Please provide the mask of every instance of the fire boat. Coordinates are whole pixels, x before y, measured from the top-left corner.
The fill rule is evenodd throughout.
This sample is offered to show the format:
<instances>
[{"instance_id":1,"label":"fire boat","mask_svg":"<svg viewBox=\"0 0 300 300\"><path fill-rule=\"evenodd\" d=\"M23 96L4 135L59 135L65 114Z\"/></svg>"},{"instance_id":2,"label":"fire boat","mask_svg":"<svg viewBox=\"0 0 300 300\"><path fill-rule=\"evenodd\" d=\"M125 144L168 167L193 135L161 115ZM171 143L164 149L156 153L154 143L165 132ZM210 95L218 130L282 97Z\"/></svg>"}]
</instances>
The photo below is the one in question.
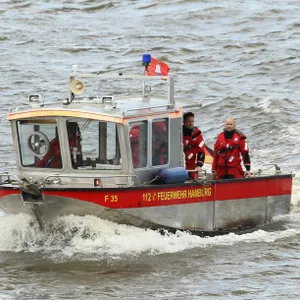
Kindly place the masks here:
<instances>
[{"instance_id":1,"label":"fire boat","mask_svg":"<svg viewBox=\"0 0 300 300\"><path fill-rule=\"evenodd\" d=\"M32 94L28 96L28 103L9 110L8 119L11 124L14 149L16 156L16 175L2 170L0 176L0 211L2 215L23 213L30 214L43 229L48 222L58 217L71 214L83 216L92 215L114 222L144 228L188 231L201 235L214 235L232 232L242 232L262 226L273 221L276 216L290 213L293 172L283 172L278 165L267 166L268 171L258 170L253 178L214 180L209 172L202 171L196 179L190 179L186 170L183 152L182 133L183 113L188 110L199 109L202 104L186 100L174 100L174 76L158 76L115 74L105 74L100 72L82 73L78 71L78 67L74 65L68 79L68 86L65 97L53 102L46 102L41 94ZM150 65L149 55L143 55L144 65ZM113 86L108 92L101 91L104 85ZM135 94L130 91L136 89L141 86Z\"/></svg>"}]
</instances>

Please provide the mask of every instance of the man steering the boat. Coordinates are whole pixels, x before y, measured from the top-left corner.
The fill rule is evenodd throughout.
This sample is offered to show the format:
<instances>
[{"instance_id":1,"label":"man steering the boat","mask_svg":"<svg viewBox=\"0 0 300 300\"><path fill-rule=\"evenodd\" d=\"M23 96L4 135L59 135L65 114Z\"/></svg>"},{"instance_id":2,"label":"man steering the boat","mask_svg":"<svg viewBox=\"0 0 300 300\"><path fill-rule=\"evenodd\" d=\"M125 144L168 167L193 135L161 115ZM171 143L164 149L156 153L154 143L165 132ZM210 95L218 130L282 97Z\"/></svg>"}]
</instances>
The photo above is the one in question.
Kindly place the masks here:
<instances>
[{"instance_id":1,"label":"man steering the boat","mask_svg":"<svg viewBox=\"0 0 300 300\"><path fill-rule=\"evenodd\" d=\"M183 115L183 128L182 126L183 134L183 146L185 157L185 162L186 168L189 172L189 177L193 179L198 179L198 172L202 171L202 167L204 163L205 157L205 153L204 149L205 143L200 129L194 126L194 113L188 112Z\"/></svg>"},{"instance_id":2,"label":"man steering the boat","mask_svg":"<svg viewBox=\"0 0 300 300\"><path fill-rule=\"evenodd\" d=\"M243 133L236 129L236 125L234 120L230 117L225 120L225 127L223 132L219 134L214 147L214 158L212 166L212 170L213 178L216 179L244 178L246 176L252 177L252 173L250 171L251 167L248 144L247 143L246 137ZM241 165L242 161L246 170L244 173Z\"/></svg>"},{"instance_id":3,"label":"man steering the boat","mask_svg":"<svg viewBox=\"0 0 300 300\"><path fill-rule=\"evenodd\" d=\"M55 132L55 138L50 142L48 151L36 164L37 167L46 168L62 168L61 154L58 133L56 127ZM80 164L81 154L81 145L80 141L81 141L78 124L75 122L68 122L67 127L69 142L72 165L75 169Z\"/></svg>"}]
</instances>

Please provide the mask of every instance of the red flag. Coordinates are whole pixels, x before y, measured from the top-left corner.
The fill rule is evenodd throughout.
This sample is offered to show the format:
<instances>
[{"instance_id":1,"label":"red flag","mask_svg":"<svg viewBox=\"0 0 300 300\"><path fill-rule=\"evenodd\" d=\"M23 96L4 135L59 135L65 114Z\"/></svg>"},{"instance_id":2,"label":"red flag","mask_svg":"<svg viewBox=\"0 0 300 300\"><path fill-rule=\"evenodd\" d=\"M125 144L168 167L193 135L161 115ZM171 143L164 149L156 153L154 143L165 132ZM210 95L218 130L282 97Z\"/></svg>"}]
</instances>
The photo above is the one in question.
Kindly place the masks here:
<instances>
[{"instance_id":1,"label":"red flag","mask_svg":"<svg viewBox=\"0 0 300 300\"><path fill-rule=\"evenodd\" d=\"M169 72L170 69L168 65L167 64L160 61L152 57L151 58L151 62L149 66L148 67L148 76L167 76Z\"/></svg>"}]
</instances>

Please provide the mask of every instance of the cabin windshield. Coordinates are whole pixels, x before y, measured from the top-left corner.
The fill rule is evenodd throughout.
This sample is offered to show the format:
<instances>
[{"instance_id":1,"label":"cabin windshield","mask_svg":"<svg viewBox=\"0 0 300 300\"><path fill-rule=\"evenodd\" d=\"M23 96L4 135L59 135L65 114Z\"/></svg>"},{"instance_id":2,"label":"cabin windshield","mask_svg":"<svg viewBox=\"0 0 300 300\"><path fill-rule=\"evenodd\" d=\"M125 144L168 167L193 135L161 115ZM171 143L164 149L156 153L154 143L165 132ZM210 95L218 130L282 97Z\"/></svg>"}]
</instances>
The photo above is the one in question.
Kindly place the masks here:
<instances>
[{"instance_id":1,"label":"cabin windshield","mask_svg":"<svg viewBox=\"0 0 300 300\"><path fill-rule=\"evenodd\" d=\"M60 169L71 164L71 168L85 170L113 170L122 168L122 161L120 152L118 131L115 123L78 118L69 120L65 124L61 123L62 128L58 129L58 125L55 119L43 119L23 120L17 122L17 129L19 140L19 144L21 164L24 167L49 168Z\"/></svg>"},{"instance_id":2,"label":"cabin windshield","mask_svg":"<svg viewBox=\"0 0 300 300\"><path fill-rule=\"evenodd\" d=\"M62 164L61 153L59 143L57 124L55 119L49 119L39 120L23 120L17 122L17 128L19 140L19 145L21 162L22 166L27 167L52 168L62 168Z\"/></svg>"},{"instance_id":3,"label":"cabin windshield","mask_svg":"<svg viewBox=\"0 0 300 300\"><path fill-rule=\"evenodd\" d=\"M117 128L117 124L113 123L87 119L73 119L67 121L66 125L67 127L71 159L73 168L92 170L102 170L121 169L121 165L122 161L120 152L119 141L119 137Z\"/></svg>"}]
</instances>

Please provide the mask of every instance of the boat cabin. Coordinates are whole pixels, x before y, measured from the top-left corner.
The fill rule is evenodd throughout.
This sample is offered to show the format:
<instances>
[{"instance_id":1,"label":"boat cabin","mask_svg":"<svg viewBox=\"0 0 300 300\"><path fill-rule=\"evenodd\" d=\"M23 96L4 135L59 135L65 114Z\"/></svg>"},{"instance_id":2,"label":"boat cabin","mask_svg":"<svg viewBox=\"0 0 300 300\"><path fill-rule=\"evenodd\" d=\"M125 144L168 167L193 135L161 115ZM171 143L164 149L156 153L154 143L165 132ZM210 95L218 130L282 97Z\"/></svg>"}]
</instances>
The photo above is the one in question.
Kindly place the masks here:
<instances>
[{"instance_id":1,"label":"boat cabin","mask_svg":"<svg viewBox=\"0 0 300 300\"><path fill-rule=\"evenodd\" d=\"M60 184L65 185L108 187L117 187L136 186L146 182L151 183L155 177L158 170L163 168L184 167L184 161L182 143L182 115L183 107L200 107L198 103L185 102L180 106L175 106L173 77L136 76L122 75L81 74L75 68L69 77L69 85L68 98L46 104L41 95L30 95L28 105L18 107L11 111L8 118L11 122L15 150L17 158L16 163L20 176L33 181L40 181L44 185ZM126 80L130 82L138 80L142 86L141 91L138 95L128 95L122 96L118 93L90 95L84 96L88 90L83 80L96 81L111 81ZM167 86L165 96L156 97L152 95L154 91L160 91L162 86ZM156 81L154 88L149 85L151 81Z\"/></svg>"}]
</instances>

